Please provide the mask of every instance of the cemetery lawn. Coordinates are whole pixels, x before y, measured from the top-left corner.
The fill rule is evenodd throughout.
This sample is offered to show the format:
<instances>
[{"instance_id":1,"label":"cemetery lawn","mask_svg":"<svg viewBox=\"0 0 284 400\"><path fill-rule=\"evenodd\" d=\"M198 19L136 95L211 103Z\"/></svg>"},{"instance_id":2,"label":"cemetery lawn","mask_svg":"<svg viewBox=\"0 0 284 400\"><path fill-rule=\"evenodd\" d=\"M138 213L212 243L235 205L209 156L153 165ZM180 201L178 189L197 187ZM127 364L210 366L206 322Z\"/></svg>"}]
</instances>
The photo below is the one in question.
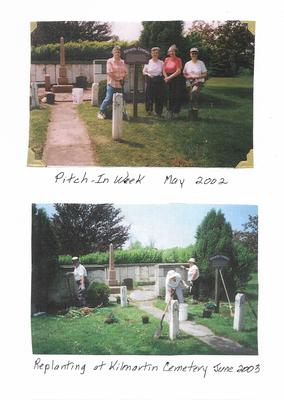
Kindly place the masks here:
<instances>
[{"instance_id":1,"label":"cemetery lawn","mask_svg":"<svg viewBox=\"0 0 284 400\"><path fill-rule=\"evenodd\" d=\"M202 315L205 303L200 302L195 305L189 297L186 301L189 305L189 310L188 319L198 324L204 325L211 329L216 335L226 337L236 341L241 344L251 348L257 350L258 346L257 341L257 323L252 312L248 304L246 304L245 317L245 330L241 331L237 331L233 329L233 317L230 316L230 310L227 302L220 302L220 314L213 313L211 318L203 318ZM247 283L246 293L250 301L252 307L257 315L258 292L257 274L252 274L252 279ZM153 303L157 308L164 309L165 303L163 299L158 299ZM212 300L213 304L214 300Z\"/></svg>"},{"instance_id":2,"label":"cemetery lawn","mask_svg":"<svg viewBox=\"0 0 284 400\"><path fill-rule=\"evenodd\" d=\"M101 166L161 166L176 167L180 166L203 167L235 167L242 160L246 160L246 155L253 146L253 77L249 76L231 78L212 78L207 81L201 93L200 119L196 121L187 121L187 106L183 106L179 119L170 121L153 116L146 116L143 103L138 105L138 121L123 121L123 130L122 139L119 143L111 140L112 120L97 120L98 107L91 107L90 102L85 102L78 107L80 117L85 122L95 149L96 156ZM127 104L126 108L130 117L132 114L132 104Z\"/></svg>"},{"instance_id":3,"label":"cemetery lawn","mask_svg":"<svg viewBox=\"0 0 284 400\"><path fill-rule=\"evenodd\" d=\"M33 354L71 354L94 355L156 355L195 354L206 355L219 354L216 350L189 335L184 334L177 341L170 341L168 337L168 326L165 322L161 338L157 339L153 335L159 326L159 320L149 315L150 324L142 324L141 316L146 314L142 311L131 305L127 308L123 308L117 305L111 306L99 309L94 313L87 316L68 319L64 316L54 316L32 317L31 323L32 331ZM119 322L110 324L103 323L109 315L112 311Z\"/></svg>"},{"instance_id":4,"label":"cemetery lawn","mask_svg":"<svg viewBox=\"0 0 284 400\"><path fill-rule=\"evenodd\" d=\"M30 123L29 146L35 153L41 157L46 138L46 136L48 125L50 113L51 111L49 106L45 105L40 107L39 109L34 109L30 111Z\"/></svg>"}]
</instances>

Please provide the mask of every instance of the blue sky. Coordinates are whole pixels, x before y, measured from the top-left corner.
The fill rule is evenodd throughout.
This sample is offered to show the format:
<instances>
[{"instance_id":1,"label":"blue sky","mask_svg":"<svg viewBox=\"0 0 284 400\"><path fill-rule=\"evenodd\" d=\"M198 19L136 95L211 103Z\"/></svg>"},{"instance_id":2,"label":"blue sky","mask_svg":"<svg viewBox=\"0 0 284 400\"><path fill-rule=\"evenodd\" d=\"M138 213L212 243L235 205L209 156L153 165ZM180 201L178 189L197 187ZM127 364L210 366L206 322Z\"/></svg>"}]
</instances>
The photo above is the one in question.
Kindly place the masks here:
<instances>
[{"instance_id":1,"label":"blue sky","mask_svg":"<svg viewBox=\"0 0 284 400\"><path fill-rule=\"evenodd\" d=\"M227 221L230 222L233 230L239 230L243 228L242 224L247 223L249 215L257 215L257 206L253 205L200 205L171 203L173 204L153 204L149 205L143 204L139 205L117 204L113 206L120 208L125 218L125 224L131 225L130 234L130 239L126 246L131 242L138 240L144 245L149 245L152 241L157 248L183 247L188 245L194 243L196 230L208 212L213 208L223 212ZM45 209L50 217L54 212L54 208L52 204L38 204L37 206Z\"/></svg>"},{"instance_id":2,"label":"blue sky","mask_svg":"<svg viewBox=\"0 0 284 400\"><path fill-rule=\"evenodd\" d=\"M122 40L138 40L142 29L142 22L128 22L114 21L116 22L111 22L112 32L114 35L118 35L121 41ZM184 24L184 29L186 30L190 27L192 23L190 22L185 21Z\"/></svg>"}]
</instances>

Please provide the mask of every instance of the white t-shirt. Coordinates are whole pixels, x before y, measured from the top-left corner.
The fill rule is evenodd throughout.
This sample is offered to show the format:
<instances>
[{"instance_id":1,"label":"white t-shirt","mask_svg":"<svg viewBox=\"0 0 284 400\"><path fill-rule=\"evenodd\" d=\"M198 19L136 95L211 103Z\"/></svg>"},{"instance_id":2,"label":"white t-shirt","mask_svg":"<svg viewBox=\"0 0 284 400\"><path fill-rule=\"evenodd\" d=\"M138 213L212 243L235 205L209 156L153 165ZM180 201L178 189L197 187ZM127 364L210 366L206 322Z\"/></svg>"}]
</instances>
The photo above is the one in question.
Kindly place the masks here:
<instances>
[{"instance_id":1,"label":"white t-shirt","mask_svg":"<svg viewBox=\"0 0 284 400\"><path fill-rule=\"evenodd\" d=\"M157 61L153 61L153 59L150 59L148 63L149 64L144 65L143 72L149 74L153 76L158 76L162 75L163 69L163 61L158 59Z\"/></svg>"},{"instance_id":2,"label":"white t-shirt","mask_svg":"<svg viewBox=\"0 0 284 400\"><path fill-rule=\"evenodd\" d=\"M80 280L83 276L85 277L87 276L87 272L84 266L80 264L79 263L78 267L75 267L73 272L74 276L74 278L76 281L80 281Z\"/></svg>"},{"instance_id":3,"label":"white t-shirt","mask_svg":"<svg viewBox=\"0 0 284 400\"><path fill-rule=\"evenodd\" d=\"M185 65L183 71L184 74L195 74L199 75L203 73L207 72L206 66L205 65L203 61L199 60L197 60L194 64L191 59L190 62L189 60ZM195 80L199 82L203 82L206 80L203 78L199 78Z\"/></svg>"},{"instance_id":4,"label":"white t-shirt","mask_svg":"<svg viewBox=\"0 0 284 400\"><path fill-rule=\"evenodd\" d=\"M194 265L191 266L188 271L188 281L193 281L199 278L199 270L198 266L194 264Z\"/></svg>"}]
</instances>

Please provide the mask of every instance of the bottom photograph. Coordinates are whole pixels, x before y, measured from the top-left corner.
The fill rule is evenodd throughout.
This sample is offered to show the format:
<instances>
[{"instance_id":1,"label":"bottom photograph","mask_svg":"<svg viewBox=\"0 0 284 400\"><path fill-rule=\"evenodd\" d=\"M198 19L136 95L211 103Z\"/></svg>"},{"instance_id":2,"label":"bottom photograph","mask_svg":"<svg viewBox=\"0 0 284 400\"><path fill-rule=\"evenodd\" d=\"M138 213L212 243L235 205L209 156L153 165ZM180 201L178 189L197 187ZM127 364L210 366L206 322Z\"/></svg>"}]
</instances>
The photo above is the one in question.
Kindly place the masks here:
<instances>
[{"instance_id":1,"label":"bottom photograph","mask_svg":"<svg viewBox=\"0 0 284 400\"><path fill-rule=\"evenodd\" d=\"M257 205L201 204L83 204L56 203L52 204L32 204L31 314L32 354L117 355L258 355L257 333L258 311L258 211Z\"/></svg>"}]
</instances>

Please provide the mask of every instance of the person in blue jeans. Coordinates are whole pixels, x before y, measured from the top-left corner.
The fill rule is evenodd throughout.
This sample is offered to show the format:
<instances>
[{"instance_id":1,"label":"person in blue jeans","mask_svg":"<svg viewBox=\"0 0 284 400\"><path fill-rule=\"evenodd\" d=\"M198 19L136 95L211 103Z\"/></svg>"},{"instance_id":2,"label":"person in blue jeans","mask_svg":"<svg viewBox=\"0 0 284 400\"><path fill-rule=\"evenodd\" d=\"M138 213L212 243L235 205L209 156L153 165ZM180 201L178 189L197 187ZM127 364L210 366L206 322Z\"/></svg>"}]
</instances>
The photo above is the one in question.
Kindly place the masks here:
<instances>
[{"instance_id":1,"label":"person in blue jeans","mask_svg":"<svg viewBox=\"0 0 284 400\"><path fill-rule=\"evenodd\" d=\"M121 58L121 52L119 46L114 46L112 51L113 57L107 60L107 83L106 94L105 98L101 104L99 113L98 114L98 119L105 119L106 117L105 113L108 106L112 102L113 94L116 93L122 93L123 84L124 80L127 75L127 68L124 62Z\"/></svg>"}]
</instances>

